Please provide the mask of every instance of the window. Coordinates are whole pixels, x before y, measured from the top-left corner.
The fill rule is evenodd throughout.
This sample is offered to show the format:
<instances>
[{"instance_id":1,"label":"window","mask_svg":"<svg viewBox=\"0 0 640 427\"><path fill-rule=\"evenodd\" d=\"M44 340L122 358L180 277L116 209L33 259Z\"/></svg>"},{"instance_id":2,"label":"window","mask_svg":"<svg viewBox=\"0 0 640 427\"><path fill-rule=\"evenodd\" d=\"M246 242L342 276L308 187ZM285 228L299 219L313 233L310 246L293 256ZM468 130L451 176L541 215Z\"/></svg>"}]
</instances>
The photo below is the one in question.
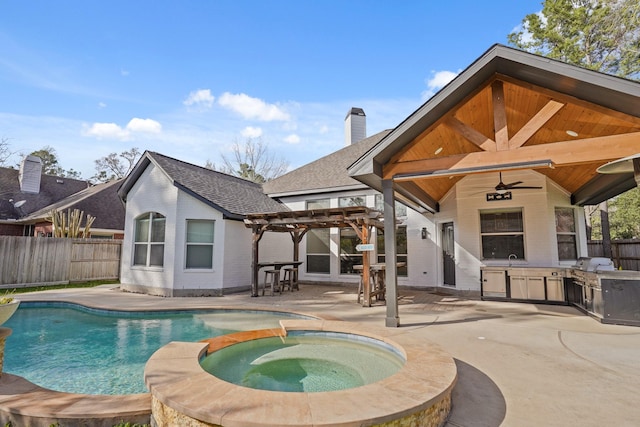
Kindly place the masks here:
<instances>
[{"instance_id":1,"label":"window","mask_svg":"<svg viewBox=\"0 0 640 427\"><path fill-rule=\"evenodd\" d=\"M365 196L360 196L344 197L340 197L338 200L338 207L343 207L366 206L366 200Z\"/></svg>"},{"instance_id":2,"label":"window","mask_svg":"<svg viewBox=\"0 0 640 427\"><path fill-rule=\"evenodd\" d=\"M524 246L524 233L522 209L516 210L492 211L485 211L480 213L481 229L482 253L483 259L508 259L511 254L516 255L518 259L525 259Z\"/></svg>"},{"instance_id":3,"label":"window","mask_svg":"<svg viewBox=\"0 0 640 427\"><path fill-rule=\"evenodd\" d=\"M407 262L408 258L407 241L407 227L403 225L397 227L396 232L396 262L401 262L405 263L405 266L397 268L397 273L399 277L408 277L408 269ZM377 241L378 263L384 263L386 258L385 253L384 234L383 230L377 229Z\"/></svg>"},{"instance_id":4,"label":"window","mask_svg":"<svg viewBox=\"0 0 640 427\"><path fill-rule=\"evenodd\" d=\"M353 270L353 265L362 265L362 252L356 251L356 246L360 243L360 239L354 229L350 228L342 228L340 231L340 274L360 274Z\"/></svg>"},{"instance_id":5,"label":"window","mask_svg":"<svg viewBox=\"0 0 640 427\"><path fill-rule=\"evenodd\" d=\"M306 269L308 273L315 273L330 274L330 229L322 229L310 230L306 235L306 248L307 256ZM318 209L328 209L330 206L330 199L320 199L307 201L307 210Z\"/></svg>"},{"instance_id":6,"label":"window","mask_svg":"<svg viewBox=\"0 0 640 427\"><path fill-rule=\"evenodd\" d=\"M135 221L134 252L133 265L142 266L151 266L162 267L164 259L165 220L164 216L155 212L149 212L138 217Z\"/></svg>"},{"instance_id":7,"label":"window","mask_svg":"<svg viewBox=\"0 0 640 427\"><path fill-rule=\"evenodd\" d=\"M577 260L577 250L575 224L575 220L574 209L569 207L555 207L555 213L556 229L558 252L559 260Z\"/></svg>"},{"instance_id":8,"label":"window","mask_svg":"<svg viewBox=\"0 0 640 427\"><path fill-rule=\"evenodd\" d=\"M401 218L407 218L407 206L401 203L396 201L395 204L395 209L396 217ZM382 194L375 194L375 209L381 212L384 212L384 199Z\"/></svg>"},{"instance_id":9,"label":"window","mask_svg":"<svg viewBox=\"0 0 640 427\"><path fill-rule=\"evenodd\" d=\"M213 269L214 224L213 220L187 220L186 243L186 269Z\"/></svg>"}]
</instances>

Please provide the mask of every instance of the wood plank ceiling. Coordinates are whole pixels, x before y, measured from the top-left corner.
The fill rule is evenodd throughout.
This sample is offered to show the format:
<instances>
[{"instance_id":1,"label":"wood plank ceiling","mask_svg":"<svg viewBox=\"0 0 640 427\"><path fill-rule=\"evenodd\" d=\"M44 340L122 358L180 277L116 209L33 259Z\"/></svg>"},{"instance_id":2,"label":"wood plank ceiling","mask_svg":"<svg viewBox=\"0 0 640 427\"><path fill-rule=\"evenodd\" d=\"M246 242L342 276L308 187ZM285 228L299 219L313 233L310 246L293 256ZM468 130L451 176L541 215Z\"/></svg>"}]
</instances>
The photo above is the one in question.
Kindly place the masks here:
<instances>
[{"instance_id":1,"label":"wood plank ceiling","mask_svg":"<svg viewBox=\"0 0 640 427\"><path fill-rule=\"evenodd\" d=\"M416 185L435 201L440 201L465 174L482 172L485 167L498 171L501 165L513 168L515 164L529 164L550 159L554 167L534 167L522 165L521 169L533 169L543 174L571 193L580 188L597 174L596 169L609 161L640 152L640 118L619 112L500 74L496 74L398 152L383 167L384 179L395 178L398 185Z\"/></svg>"}]
</instances>

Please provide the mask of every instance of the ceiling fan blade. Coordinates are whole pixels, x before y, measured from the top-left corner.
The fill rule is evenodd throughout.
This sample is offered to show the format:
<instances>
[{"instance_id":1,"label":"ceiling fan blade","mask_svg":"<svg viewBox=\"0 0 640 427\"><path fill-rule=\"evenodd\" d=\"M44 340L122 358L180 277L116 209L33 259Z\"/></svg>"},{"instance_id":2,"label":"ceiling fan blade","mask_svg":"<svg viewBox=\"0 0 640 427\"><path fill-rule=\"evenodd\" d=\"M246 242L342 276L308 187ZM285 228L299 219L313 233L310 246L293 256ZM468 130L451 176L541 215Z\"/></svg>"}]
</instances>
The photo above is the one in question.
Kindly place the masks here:
<instances>
[{"instance_id":1,"label":"ceiling fan blade","mask_svg":"<svg viewBox=\"0 0 640 427\"><path fill-rule=\"evenodd\" d=\"M517 185L523 183L523 181L517 181L515 182L510 183L506 184L505 183L505 187L512 188L512 187Z\"/></svg>"},{"instance_id":2,"label":"ceiling fan blade","mask_svg":"<svg viewBox=\"0 0 640 427\"><path fill-rule=\"evenodd\" d=\"M513 187L508 188L510 189L541 189L544 187L538 186L517 186Z\"/></svg>"}]
</instances>

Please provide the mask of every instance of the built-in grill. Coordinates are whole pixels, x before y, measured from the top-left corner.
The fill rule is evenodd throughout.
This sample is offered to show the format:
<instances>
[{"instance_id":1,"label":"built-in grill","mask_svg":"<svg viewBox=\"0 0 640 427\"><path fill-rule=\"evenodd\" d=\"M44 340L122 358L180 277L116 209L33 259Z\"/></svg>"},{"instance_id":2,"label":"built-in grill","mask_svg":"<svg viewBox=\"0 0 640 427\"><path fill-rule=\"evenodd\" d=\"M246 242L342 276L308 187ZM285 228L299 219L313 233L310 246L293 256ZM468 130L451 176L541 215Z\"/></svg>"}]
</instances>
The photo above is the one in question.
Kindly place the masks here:
<instances>
[{"instance_id":1,"label":"built-in grill","mask_svg":"<svg viewBox=\"0 0 640 427\"><path fill-rule=\"evenodd\" d=\"M611 259L600 257L584 257L578 259L575 265L571 267L569 274L570 280L567 287L567 301L573 304L606 323L626 324L640 326L640 272L616 270Z\"/></svg>"}]
</instances>

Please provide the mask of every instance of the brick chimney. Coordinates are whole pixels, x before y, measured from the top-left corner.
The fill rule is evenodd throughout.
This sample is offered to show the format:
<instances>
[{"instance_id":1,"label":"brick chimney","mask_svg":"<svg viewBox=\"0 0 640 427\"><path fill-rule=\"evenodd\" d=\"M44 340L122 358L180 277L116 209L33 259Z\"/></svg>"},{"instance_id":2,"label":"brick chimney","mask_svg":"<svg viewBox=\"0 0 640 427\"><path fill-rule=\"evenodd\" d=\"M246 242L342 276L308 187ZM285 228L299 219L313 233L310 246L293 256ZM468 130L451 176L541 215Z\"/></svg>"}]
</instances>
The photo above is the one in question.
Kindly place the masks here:
<instances>
[{"instance_id":1,"label":"brick chimney","mask_svg":"<svg viewBox=\"0 0 640 427\"><path fill-rule=\"evenodd\" d=\"M366 138L366 116L363 109L354 107L350 109L345 119L345 147Z\"/></svg>"},{"instance_id":2,"label":"brick chimney","mask_svg":"<svg viewBox=\"0 0 640 427\"><path fill-rule=\"evenodd\" d=\"M20 190L24 193L31 193L38 194L40 190L40 185L42 170L42 160L38 157L29 155L24 158L20 166L19 173Z\"/></svg>"}]
</instances>

